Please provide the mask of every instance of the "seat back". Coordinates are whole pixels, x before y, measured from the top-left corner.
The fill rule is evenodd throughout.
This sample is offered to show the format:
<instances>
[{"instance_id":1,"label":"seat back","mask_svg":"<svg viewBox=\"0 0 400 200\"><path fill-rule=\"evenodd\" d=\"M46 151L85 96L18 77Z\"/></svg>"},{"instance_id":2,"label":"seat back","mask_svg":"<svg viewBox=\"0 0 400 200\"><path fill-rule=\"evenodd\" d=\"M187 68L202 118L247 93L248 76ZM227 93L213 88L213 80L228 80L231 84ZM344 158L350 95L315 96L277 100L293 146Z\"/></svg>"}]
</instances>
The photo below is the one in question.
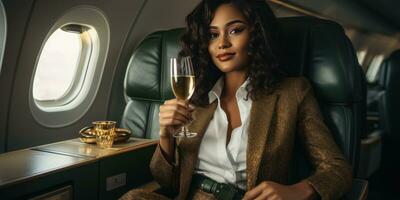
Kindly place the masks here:
<instances>
[{"instance_id":1,"label":"seat back","mask_svg":"<svg viewBox=\"0 0 400 200\"><path fill-rule=\"evenodd\" d=\"M400 50L395 50L389 57L385 59L380 68L379 77L379 86L381 90L379 96L380 125L383 129L384 133L388 135L391 139L400 140L400 118L397 116L400 112L400 94L399 90L400 86Z\"/></svg>"},{"instance_id":2,"label":"seat back","mask_svg":"<svg viewBox=\"0 0 400 200\"><path fill-rule=\"evenodd\" d=\"M400 85L400 50L395 50L389 57L385 59L381 66L379 73L379 88L381 89L378 100L379 104L380 120L380 126L382 129L383 134L382 155L382 160L381 167L383 172L382 176L384 181L388 183L388 185L396 185L400 177L399 166L400 168L400 157L395 154L399 151L400 133L400 121L397 115L400 111L400 95L399 91ZM395 190L394 187L391 188Z\"/></svg>"},{"instance_id":3,"label":"seat back","mask_svg":"<svg viewBox=\"0 0 400 200\"><path fill-rule=\"evenodd\" d=\"M310 80L328 126L332 131L333 136L347 158L354 167L357 163L360 134L363 129L365 117L365 86L362 72L354 53L352 46L341 27L337 24L329 21L308 17L279 18L284 34L284 40L287 45L286 54L288 58L284 59L289 62L285 64L288 74L296 76L300 75L305 76ZM146 37L140 44L133 54L128 66L125 81L125 91L128 101L122 120L122 126L131 129L136 137L157 138L159 128L158 119L159 105L168 99L173 98L173 94L169 83L168 59L177 55L179 51L178 40L184 29L171 29L173 30L155 32ZM296 165L306 165L301 160ZM297 167L302 170L307 167Z\"/></svg>"},{"instance_id":4,"label":"seat back","mask_svg":"<svg viewBox=\"0 0 400 200\"><path fill-rule=\"evenodd\" d=\"M175 30L153 32L144 38L134 52L130 59L127 69L124 84L124 89L127 101L121 122L121 126L132 130L134 137L147 138L151 139L159 137L159 124L158 120L159 106L166 100L174 98L170 84L169 65L169 58L177 56L180 49L179 42L179 37L183 29L173 29Z\"/></svg>"},{"instance_id":5,"label":"seat back","mask_svg":"<svg viewBox=\"0 0 400 200\"><path fill-rule=\"evenodd\" d=\"M289 75L304 76L311 82L313 89L326 123L331 131L336 142L350 163L353 167L353 173L357 175L357 169L359 156L360 138L361 134L365 131L366 117L366 83L363 71L358 63L354 50L351 43L345 34L343 28L338 24L334 22L310 17L293 17L289 18L283 18L279 20L282 30L284 36L282 41L285 43L285 60L286 71ZM300 158L294 168L298 170L309 169L305 167L298 167L298 165L306 165L302 158ZM297 174L304 174L306 170Z\"/></svg>"}]
</instances>

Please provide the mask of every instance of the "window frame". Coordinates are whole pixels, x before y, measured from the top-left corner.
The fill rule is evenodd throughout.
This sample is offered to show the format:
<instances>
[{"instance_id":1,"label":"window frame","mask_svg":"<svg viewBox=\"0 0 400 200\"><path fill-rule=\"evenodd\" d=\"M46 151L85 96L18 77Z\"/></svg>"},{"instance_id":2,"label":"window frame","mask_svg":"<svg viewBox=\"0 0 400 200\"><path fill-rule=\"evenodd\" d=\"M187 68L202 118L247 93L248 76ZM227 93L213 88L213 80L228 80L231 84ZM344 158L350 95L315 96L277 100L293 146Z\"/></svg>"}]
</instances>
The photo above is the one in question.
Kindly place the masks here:
<instances>
[{"instance_id":1,"label":"window frame","mask_svg":"<svg viewBox=\"0 0 400 200\"><path fill-rule=\"evenodd\" d=\"M41 48L38 52L34 69L31 76L29 96L29 105L33 118L40 124L45 127L54 128L64 127L74 123L83 117L90 108L95 99L99 89L109 49L110 41L110 28L107 17L99 8L87 5L81 5L72 8L63 13L47 32L46 36L43 40ZM85 26L91 28L97 33L97 37L92 37L95 43L98 42L98 46L91 49L91 53L90 59L84 59L79 62L90 62L86 70L79 70L82 72L74 77L83 81L83 86L79 88L79 81L75 81L69 94L63 100L51 102L42 102L38 101L33 98L33 84L39 58L45 43L52 33L56 30L68 24L76 24ZM78 96L73 94L78 92Z\"/></svg>"}]
</instances>

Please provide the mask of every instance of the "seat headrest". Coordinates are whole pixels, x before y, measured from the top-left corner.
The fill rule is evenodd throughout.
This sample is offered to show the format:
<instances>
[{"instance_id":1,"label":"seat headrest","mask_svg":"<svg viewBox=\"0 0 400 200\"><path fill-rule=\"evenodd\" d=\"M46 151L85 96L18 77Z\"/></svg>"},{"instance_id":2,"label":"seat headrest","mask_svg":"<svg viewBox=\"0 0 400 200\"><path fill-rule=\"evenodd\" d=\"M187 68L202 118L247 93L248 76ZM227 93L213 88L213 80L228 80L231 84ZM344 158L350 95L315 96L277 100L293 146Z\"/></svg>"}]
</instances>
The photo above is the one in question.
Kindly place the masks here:
<instances>
[{"instance_id":1,"label":"seat headrest","mask_svg":"<svg viewBox=\"0 0 400 200\"><path fill-rule=\"evenodd\" d=\"M338 24L332 21L320 19L312 17L291 17L278 19L284 36L282 41L285 47L284 58L283 58L285 70L289 75L301 75L307 77L312 84L317 97L319 100L332 103L342 103L360 101L363 97L363 93L354 91L361 91L362 86L359 74L361 69L359 65L351 43L345 34L343 28Z\"/></svg>"},{"instance_id":2,"label":"seat headrest","mask_svg":"<svg viewBox=\"0 0 400 200\"><path fill-rule=\"evenodd\" d=\"M387 89L390 83L394 81L398 81L400 76L400 49L391 53L389 57L388 57L383 61L379 70L379 86L385 89Z\"/></svg>"},{"instance_id":3,"label":"seat headrest","mask_svg":"<svg viewBox=\"0 0 400 200\"><path fill-rule=\"evenodd\" d=\"M353 51L352 46L340 25L333 22L312 17L290 17L278 19L283 32L283 36L282 40L285 44L286 48L285 53L285 70L291 75L303 75L307 77L313 85L317 98L323 101L339 103L358 101L362 99L362 95L355 92L360 90L355 88L362 86L355 84L362 82L354 79L360 76L356 76L358 63ZM125 81L125 89L126 93L130 98L137 99L142 99L154 101L163 101L167 99L173 98L169 80L169 58L177 56L180 49L179 37L183 32L182 28L165 31L161 31L150 34L142 41L132 56L128 66Z\"/></svg>"},{"instance_id":4,"label":"seat headrest","mask_svg":"<svg viewBox=\"0 0 400 200\"><path fill-rule=\"evenodd\" d=\"M172 57L177 57L180 50L179 39L182 32L183 34L183 29L171 29L173 30L155 32L145 37L134 52L128 64L124 85L126 95L133 99L139 99L151 101L161 102L174 97L172 91L170 84L169 59Z\"/></svg>"}]
</instances>

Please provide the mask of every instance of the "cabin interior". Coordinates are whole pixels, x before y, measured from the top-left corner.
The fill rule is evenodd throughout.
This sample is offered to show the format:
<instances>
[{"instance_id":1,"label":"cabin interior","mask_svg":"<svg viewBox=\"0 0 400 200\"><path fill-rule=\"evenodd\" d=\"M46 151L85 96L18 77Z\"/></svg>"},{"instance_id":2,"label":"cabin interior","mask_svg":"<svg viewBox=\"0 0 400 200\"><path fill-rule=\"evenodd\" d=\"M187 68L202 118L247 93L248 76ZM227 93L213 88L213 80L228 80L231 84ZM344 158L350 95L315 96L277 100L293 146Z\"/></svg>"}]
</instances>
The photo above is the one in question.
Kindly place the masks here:
<instances>
[{"instance_id":1,"label":"cabin interior","mask_svg":"<svg viewBox=\"0 0 400 200\"><path fill-rule=\"evenodd\" d=\"M2 96L0 100L0 199L117 199L132 188L142 187L152 189L156 188L149 170L149 163L158 141L158 108L165 100L173 98L168 78L166 58L175 55L179 49L178 37L185 24L185 17L200 0L121 0L115 1L93 0L56 1L52 0L1 0L0 5L0 84ZM267 0L286 32L285 48L288 54L288 65L294 74L310 77L328 125L336 128L334 137L353 167L354 187L344 199L396 199L400 165L399 146L400 121L397 115L399 109L400 67L400 0L307 0ZM127 140L116 144L110 149L104 149L82 142L80 133L94 121L111 120L117 122L117 127L128 129L131 133Z\"/></svg>"}]
</instances>

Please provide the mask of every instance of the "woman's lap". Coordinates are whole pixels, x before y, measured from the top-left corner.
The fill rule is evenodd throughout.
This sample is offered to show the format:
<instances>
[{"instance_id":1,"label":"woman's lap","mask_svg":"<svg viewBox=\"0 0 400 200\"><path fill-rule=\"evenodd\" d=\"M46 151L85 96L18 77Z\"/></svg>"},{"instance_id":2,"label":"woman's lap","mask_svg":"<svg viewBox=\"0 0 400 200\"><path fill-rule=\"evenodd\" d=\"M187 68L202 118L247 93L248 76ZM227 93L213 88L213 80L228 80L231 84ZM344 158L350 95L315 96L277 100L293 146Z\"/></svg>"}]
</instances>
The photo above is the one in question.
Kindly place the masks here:
<instances>
[{"instance_id":1,"label":"woman's lap","mask_svg":"<svg viewBox=\"0 0 400 200\"><path fill-rule=\"evenodd\" d=\"M119 200L172 200L168 198L155 192L148 191L141 189L132 189L123 195Z\"/></svg>"},{"instance_id":2,"label":"woman's lap","mask_svg":"<svg viewBox=\"0 0 400 200\"><path fill-rule=\"evenodd\" d=\"M171 200L171 199L159 194L155 192L148 191L141 189L132 189L123 195L119 200ZM189 194L187 199L198 200L216 200L212 194L209 194L200 190L196 189L192 191Z\"/></svg>"},{"instance_id":3,"label":"woman's lap","mask_svg":"<svg viewBox=\"0 0 400 200\"><path fill-rule=\"evenodd\" d=\"M216 200L216 199L213 195L202 191L198 189L194 189L196 190L191 191L188 196L188 199L195 200Z\"/></svg>"}]
</instances>

